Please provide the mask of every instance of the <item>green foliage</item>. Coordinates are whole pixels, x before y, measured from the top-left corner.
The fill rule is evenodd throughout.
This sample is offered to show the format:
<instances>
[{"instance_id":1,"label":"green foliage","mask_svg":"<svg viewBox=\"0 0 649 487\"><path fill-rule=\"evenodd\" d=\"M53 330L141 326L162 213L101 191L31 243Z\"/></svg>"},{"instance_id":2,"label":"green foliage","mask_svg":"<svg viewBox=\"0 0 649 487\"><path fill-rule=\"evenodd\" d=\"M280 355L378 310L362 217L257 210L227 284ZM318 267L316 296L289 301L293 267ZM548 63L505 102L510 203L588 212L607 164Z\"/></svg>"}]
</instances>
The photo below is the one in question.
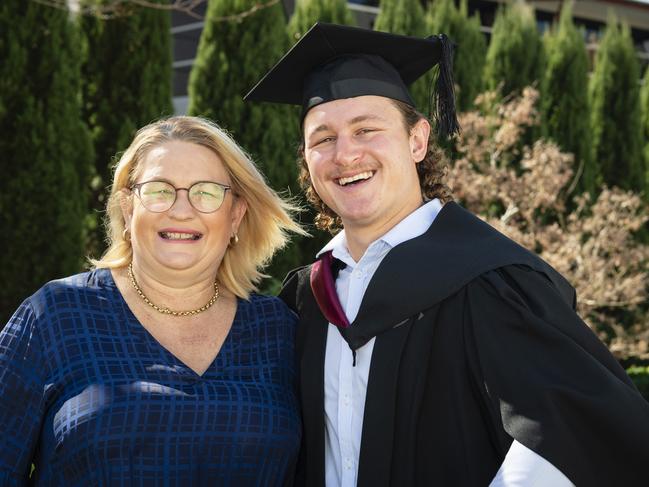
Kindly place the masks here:
<instances>
[{"instance_id":1,"label":"green foliage","mask_svg":"<svg viewBox=\"0 0 649 487\"><path fill-rule=\"evenodd\" d=\"M289 21L287 28L290 43L295 43L317 21L328 22L346 25L355 25L354 17L345 0L298 0L293 14ZM295 254L294 264L305 264L311 262L317 253L332 236L328 233L317 230L313 225L315 214L306 201L300 202L304 208L309 210L300 214L301 220L310 233L312 237L295 237L292 244L286 249L285 254ZM270 271L274 278L268 280L265 284L265 291L270 294L275 294L281 288L281 281L285 275L284 269L275 265ZM295 133L292 139L298 141L302 135L299 129L301 108L291 107L293 120L285 120L288 125L295 128ZM291 155L295 155L294 150Z\"/></svg>"},{"instance_id":2,"label":"green foliage","mask_svg":"<svg viewBox=\"0 0 649 487\"><path fill-rule=\"evenodd\" d=\"M621 25L614 18L610 18L598 50L595 66L589 85L589 97L591 108L591 138L592 156L599 166L601 176L604 183L627 189L642 190L644 186L644 164L642 156L642 144L640 104L638 81L639 77L639 66L629 29L626 25Z\"/></svg>"},{"instance_id":3,"label":"green foliage","mask_svg":"<svg viewBox=\"0 0 649 487\"><path fill-rule=\"evenodd\" d=\"M493 26L492 35L487 54L484 74L486 87L491 90L501 87L501 92L504 96L515 92L520 93L523 88L537 82L541 78L543 59L541 38L537 30L533 9L520 0L516 0L499 9Z\"/></svg>"},{"instance_id":4,"label":"green foliage","mask_svg":"<svg viewBox=\"0 0 649 487\"><path fill-rule=\"evenodd\" d=\"M588 61L583 32L576 28L572 20L572 3L566 3L561 13L559 24L544 38L547 64L541 87L543 95L541 99L542 131L544 136L554 141L565 151L575 155L574 168L575 174L581 174L578 189L594 192L596 187L596 169L590 156L589 133L589 112L587 91L588 77Z\"/></svg>"},{"instance_id":5,"label":"green foliage","mask_svg":"<svg viewBox=\"0 0 649 487\"><path fill-rule=\"evenodd\" d=\"M639 366L633 366L626 370L628 374L644 398L649 402L649 366L645 367Z\"/></svg>"},{"instance_id":6,"label":"green foliage","mask_svg":"<svg viewBox=\"0 0 649 487\"><path fill-rule=\"evenodd\" d=\"M456 7L454 0L436 0L430 4L426 15L427 31L434 33L445 33L456 45L454 60L454 80L459 89L456 94L458 109L464 111L473 107L475 97L483 90L481 74L484 68L484 61L487 47L485 38L480 30L481 24L479 16L468 17L467 0L461 0L460 8Z\"/></svg>"},{"instance_id":7,"label":"green foliage","mask_svg":"<svg viewBox=\"0 0 649 487\"><path fill-rule=\"evenodd\" d=\"M354 25L355 23L353 15L349 8L345 0L297 0L294 12L290 19L287 28L291 42L297 42L312 26L316 21L348 25Z\"/></svg>"},{"instance_id":8,"label":"green foliage","mask_svg":"<svg viewBox=\"0 0 649 487\"><path fill-rule=\"evenodd\" d=\"M172 60L170 28L171 24L170 11L128 5L120 16L104 20L94 16L85 16L80 19L81 28L85 35L86 57L82 69L83 80L84 118L91 130L96 155L95 162L95 175L91 205L95 215L100 215L105 205L106 189L112 178L111 170L117 155L129 145L136 130L156 119L173 113L172 102ZM103 230L94 221L96 229L92 236L90 248L97 257L103 250Z\"/></svg>"},{"instance_id":9,"label":"green foliage","mask_svg":"<svg viewBox=\"0 0 649 487\"><path fill-rule=\"evenodd\" d=\"M190 102L189 113L208 117L230 132L238 143L251 154L275 190L282 192L290 191L294 195L298 193L297 180L296 150L298 139L295 112L288 106L269 103L244 102L242 97L282 55L288 46L285 20L281 4L275 4L238 20L226 20L222 18L250 10L257 4L255 0L211 0L209 4L195 62L190 76L189 89ZM287 250L279 254L268 271L272 275L282 278L290 268L296 267L301 261L300 252Z\"/></svg>"},{"instance_id":10,"label":"green foliage","mask_svg":"<svg viewBox=\"0 0 649 487\"><path fill-rule=\"evenodd\" d=\"M422 6L419 0L380 0L379 5L380 11L375 20L374 29L378 31L388 32L396 34L408 35L418 37L424 37L428 35L426 29L425 14ZM429 88L431 81L431 74L428 74L413 83L409 90L412 97L420 111L425 112L429 107Z\"/></svg>"},{"instance_id":11,"label":"green foliage","mask_svg":"<svg viewBox=\"0 0 649 487\"><path fill-rule=\"evenodd\" d=\"M640 95L641 99L641 118L642 116L641 124L642 136L644 143L643 151L645 170L645 199L649 201L649 69L647 69L643 78L642 86Z\"/></svg>"},{"instance_id":12,"label":"green foliage","mask_svg":"<svg viewBox=\"0 0 649 487\"><path fill-rule=\"evenodd\" d=\"M4 323L22 300L48 280L81 271L84 247L83 221L87 212L85 187L92 159L92 147L87 127L82 122L80 111L79 63L81 58L79 34L67 11L44 6L35 2L20 0L3 0L0 4L0 129L5 136L0 139L0 151L3 157L3 173L0 179L0 226L3 230L0 240L0 283L0 320Z\"/></svg>"}]
</instances>

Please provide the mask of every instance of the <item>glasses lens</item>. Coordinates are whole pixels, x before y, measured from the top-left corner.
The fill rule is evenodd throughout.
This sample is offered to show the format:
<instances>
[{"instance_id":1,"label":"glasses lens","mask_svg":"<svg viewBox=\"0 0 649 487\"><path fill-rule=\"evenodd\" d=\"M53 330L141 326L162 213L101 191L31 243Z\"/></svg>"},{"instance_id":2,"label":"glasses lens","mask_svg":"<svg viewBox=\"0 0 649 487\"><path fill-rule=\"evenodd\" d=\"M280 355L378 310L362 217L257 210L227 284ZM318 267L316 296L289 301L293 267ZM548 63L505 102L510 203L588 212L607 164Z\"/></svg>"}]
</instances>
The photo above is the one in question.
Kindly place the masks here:
<instances>
[{"instance_id":1,"label":"glasses lens","mask_svg":"<svg viewBox=\"0 0 649 487\"><path fill-rule=\"evenodd\" d=\"M189 191L189 200L196 210L206 213L214 212L219 209L223 202L225 197L226 188L218 184L210 182L202 182L192 185Z\"/></svg>"},{"instance_id":2,"label":"glasses lens","mask_svg":"<svg viewBox=\"0 0 649 487\"><path fill-rule=\"evenodd\" d=\"M176 192L173 186L168 183L160 181L152 181L141 184L139 192L140 200L147 210L154 212L163 212L168 210L174 203L176 196Z\"/></svg>"}]
</instances>

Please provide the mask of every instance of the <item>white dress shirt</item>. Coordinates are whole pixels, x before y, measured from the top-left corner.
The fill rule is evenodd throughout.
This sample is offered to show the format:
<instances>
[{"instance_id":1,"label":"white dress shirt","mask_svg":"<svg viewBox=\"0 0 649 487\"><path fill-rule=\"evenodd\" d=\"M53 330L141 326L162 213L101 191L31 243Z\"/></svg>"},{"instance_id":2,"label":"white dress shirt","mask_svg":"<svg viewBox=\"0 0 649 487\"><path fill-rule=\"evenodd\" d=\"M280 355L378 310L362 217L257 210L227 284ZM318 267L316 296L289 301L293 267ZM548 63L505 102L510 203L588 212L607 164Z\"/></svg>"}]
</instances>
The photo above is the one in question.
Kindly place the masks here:
<instances>
[{"instance_id":1,"label":"white dress shirt","mask_svg":"<svg viewBox=\"0 0 649 487\"><path fill-rule=\"evenodd\" d=\"M366 391L375 338L356 351L356 367L352 366L353 358L351 350L340 334L335 325L329 323L325 359L324 395L325 425L325 474L327 487L352 487L356 486ZM363 296L374 273L388 252L397 245L421 235L427 231L442 207L438 199L434 199L414 211L388 232L369 246L357 263L348 252L344 230L336 235L318 254L331 250L334 257L345 263L346 267L339 272L336 282L336 290L343 309L350 322L354 320L358 312ZM546 487L574 487L565 476L552 465L533 451L515 441L492 484L493 487ZM532 477L549 480L531 484L524 481Z\"/></svg>"}]
</instances>

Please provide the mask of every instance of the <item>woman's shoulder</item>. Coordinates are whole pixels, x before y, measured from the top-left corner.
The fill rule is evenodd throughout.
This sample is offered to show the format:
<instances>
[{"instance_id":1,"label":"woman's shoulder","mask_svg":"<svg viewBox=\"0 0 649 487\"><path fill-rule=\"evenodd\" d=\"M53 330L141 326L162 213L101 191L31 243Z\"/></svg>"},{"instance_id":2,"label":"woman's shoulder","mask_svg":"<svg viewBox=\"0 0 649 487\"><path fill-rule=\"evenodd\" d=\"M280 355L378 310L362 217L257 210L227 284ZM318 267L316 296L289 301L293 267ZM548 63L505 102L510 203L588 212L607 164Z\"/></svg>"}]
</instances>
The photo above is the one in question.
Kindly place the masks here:
<instances>
[{"instance_id":1,"label":"woman's shoulder","mask_svg":"<svg viewBox=\"0 0 649 487\"><path fill-rule=\"evenodd\" d=\"M77 329L84 320L84 316L90 316L95 309L106 308L106 294L104 290L112 281L109 270L94 270L51 281L42 286L39 290L24 300L10 318L4 328L12 337L22 337L19 341L25 346L35 340L40 340L43 347L59 343L57 338L65 335L72 328Z\"/></svg>"},{"instance_id":2,"label":"woman's shoulder","mask_svg":"<svg viewBox=\"0 0 649 487\"><path fill-rule=\"evenodd\" d=\"M24 301L29 304L36 314L39 314L54 310L59 310L67 308L73 308L78 311L82 307L104 300L107 292L116 288L109 269L95 269L66 277L50 281Z\"/></svg>"},{"instance_id":3,"label":"woman's shoulder","mask_svg":"<svg viewBox=\"0 0 649 487\"><path fill-rule=\"evenodd\" d=\"M295 314L281 299L276 296L267 295L255 293L251 293L247 300L239 299L239 305L241 310L250 315L267 320L271 319L284 321L293 325L297 319Z\"/></svg>"}]
</instances>

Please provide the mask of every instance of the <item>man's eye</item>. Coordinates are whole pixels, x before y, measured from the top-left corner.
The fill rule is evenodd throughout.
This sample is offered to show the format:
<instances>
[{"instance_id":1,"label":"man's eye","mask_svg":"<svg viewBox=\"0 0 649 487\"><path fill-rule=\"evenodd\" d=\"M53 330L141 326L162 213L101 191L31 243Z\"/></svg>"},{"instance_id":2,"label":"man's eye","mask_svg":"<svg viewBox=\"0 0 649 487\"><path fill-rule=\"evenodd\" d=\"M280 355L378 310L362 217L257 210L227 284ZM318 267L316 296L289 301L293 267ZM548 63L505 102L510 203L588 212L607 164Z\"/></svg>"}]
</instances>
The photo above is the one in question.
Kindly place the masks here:
<instances>
[{"instance_id":1,"label":"man's eye","mask_svg":"<svg viewBox=\"0 0 649 487\"><path fill-rule=\"evenodd\" d=\"M315 146L330 142L334 140L335 140L335 138L330 136L331 137L325 137L321 139L320 139L313 145Z\"/></svg>"},{"instance_id":2,"label":"man's eye","mask_svg":"<svg viewBox=\"0 0 649 487\"><path fill-rule=\"evenodd\" d=\"M362 129L361 129L356 133L360 134L360 135L369 133L374 132L374 129L368 128L364 128Z\"/></svg>"}]
</instances>

